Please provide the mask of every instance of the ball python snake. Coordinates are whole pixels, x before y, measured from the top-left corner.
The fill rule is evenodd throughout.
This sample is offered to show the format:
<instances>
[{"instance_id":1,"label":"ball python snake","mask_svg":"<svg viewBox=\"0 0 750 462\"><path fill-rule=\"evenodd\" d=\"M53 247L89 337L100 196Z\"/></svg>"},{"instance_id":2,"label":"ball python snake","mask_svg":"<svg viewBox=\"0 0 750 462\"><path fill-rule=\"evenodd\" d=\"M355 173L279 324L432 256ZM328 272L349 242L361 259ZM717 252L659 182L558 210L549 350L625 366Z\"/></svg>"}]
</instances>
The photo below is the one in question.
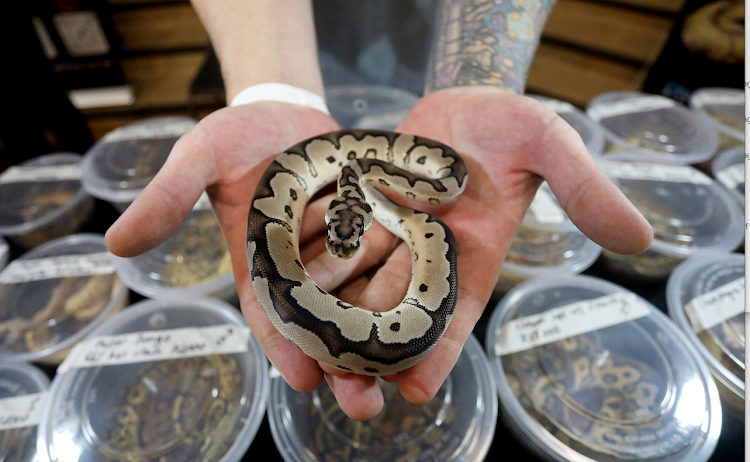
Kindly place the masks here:
<instances>
[{"instance_id":1,"label":"ball python snake","mask_svg":"<svg viewBox=\"0 0 750 462\"><path fill-rule=\"evenodd\" d=\"M248 263L255 292L268 317L284 336L312 358L341 369L366 375L388 375L410 367L424 357L443 335L453 314L457 298L456 244L451 230L434 216L394 204L374 187L383 188L424 203L441 204L455 200L466 187L467 168L460 156L450 147L432 140L405 134L370 130L344 130L313 137L286 150L271 163L259 183L249 212L246 244ZM328 228L327 249L335 256L350 258L358 251L360 238L372 223L373 217L387 229L408 243L412 256L412 277L406 296L398 306L384 313L365 310L346 303L321 289L307 273L301 262L298 240L305 206L318 191L336 180L339 196L332 201L326 213Z\"/></svg>"}]
</instances>

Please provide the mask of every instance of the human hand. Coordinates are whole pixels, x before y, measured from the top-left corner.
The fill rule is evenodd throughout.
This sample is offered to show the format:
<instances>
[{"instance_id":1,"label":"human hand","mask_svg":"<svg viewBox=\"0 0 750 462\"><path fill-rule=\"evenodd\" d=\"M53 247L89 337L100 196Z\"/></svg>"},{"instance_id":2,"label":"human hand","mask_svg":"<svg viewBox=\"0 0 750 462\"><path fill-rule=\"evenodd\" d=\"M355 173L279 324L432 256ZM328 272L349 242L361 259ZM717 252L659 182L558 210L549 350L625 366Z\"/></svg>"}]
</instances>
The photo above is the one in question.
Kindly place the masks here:
<instances>
[{"instance_id":1,"label":"human hand","mask_svg":"<svg viewBox=\"0 0 750 462\"><path fill-rule=\"evenodd\" d=\"M465 87L437 92L422 98L412 110L397 131L434 139L450 146L462 155L468 167L469 176L466 190L454 203L438 206L428 206L396 197L396 201L404 205L436 215L451 228L457 241L459 293L455 313L443 338L425 358L413 367L383 379L398 383L401 394L412 403L424 403L433 397L455 364L464 343L481 315L499 275L500 269L518 227L542 180L546 179L562 206L580 230L599 245L625 255L647 250L653 236L651 226L591 159L577 132L552 111L530 98L506 93L490 87ZM384 311L398 304L405 294L411 277L411 257L406 244L402 243L371 279L363 275L340 288L337 293L345 302L374 311ZM326 368L329 382L342 408L350 417L367 418L377 415L382 405L382 397L375 379Z\"/></svg>"}]
</instances>

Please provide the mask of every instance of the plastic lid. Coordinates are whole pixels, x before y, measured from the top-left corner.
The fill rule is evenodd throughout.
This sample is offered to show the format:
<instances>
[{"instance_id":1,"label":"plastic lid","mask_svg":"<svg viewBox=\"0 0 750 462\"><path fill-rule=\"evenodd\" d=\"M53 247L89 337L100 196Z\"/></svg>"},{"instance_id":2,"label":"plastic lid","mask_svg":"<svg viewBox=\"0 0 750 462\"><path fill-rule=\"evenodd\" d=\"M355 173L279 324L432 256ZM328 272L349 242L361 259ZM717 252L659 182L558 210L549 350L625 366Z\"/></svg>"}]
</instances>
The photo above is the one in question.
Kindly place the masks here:
<instances>
[{"instance_id":1,"label":"plastic lid","mask_svg":"<svg viewBox=\"0 0 750 462\"><path fill-rule=\"evenodd\" d=\"M116 257L115 262L119 274L126 286L144 296L157 299L165 298L170 299L175 296L210 295L218 298L227 299L236 293L229 251L214 213L209 206L207 209L193 210L175 234L162 244L148 252L133 258L124 258Z\"/></svg>"},{"instance_id":2,"label":"plastic lid","mask_svg":"<svg viewBox=\"0 0 750 462\"><path fill-rule=\"evenodd\" d=\"M497 416L497 398L494 392L495 385L486 358L477 340L470 335L454 368L434 398L424 405L412 404L403 399L398 390L398 385L379 380L385 399L384 410L373 419L363 422L351 420L341 411L332 392L325 383L312 393L305 394L294 392L281 377L273 380L268 416L272 433L282 458L287 462L348 461L353 460L362 461L428 460L435 461L482 461L488 450L495 431Z\"/></svg>"},{"instance_id":3,"label":"plastic lid","mask_svg":"<svg viewBox=\"0 0 750 462\"><path fill-rule=\"evenodd\" d=\"M0 399L17 397L47 392L49 388L49 380L39 369L29 364L18 362L0 361ZM33 425L28 427L12 428L0 432L0 460L12 462L37 462L37 456L36 444L37 440L37 426Z\"/></svg>"},{"instance_id":4,"label":"plastic lid","mask_svg":"<svg viewBox=\"0 0 750 462\"><path fill-rule=\"evenodd\" d=\"M605 143L605 134L601 127L584 113L571 104L563 101L536 95L527 95L537 100L554 111L578 132L587 148L591 156L598 156L602 153Z\"/></svg>"},{"instance_id":5,"label":"plastic lid","mask_svg":"<svg viewBox=\"0 0 750 462\"><path fill-rule=\"evenodd\" d=\"M744 293L745 267L744 256L737 254L693 257L680 264L670 276L667 286L667 302L670 316L696 347L705 360L714 376L734 393L744 400L745 394L745 330ZM710 309L717 316L711 326L702 326L695 312L695 300L706 300L705 294L717 295L722 298L723 310ZM740 308L742 312L728 312L730 300L735 300L734 306Z\"/></svg>"},{"instance_id":6,"label":"plastic lid","mask_svg":"<svg viewBox=\"0 0 750 462\"><path fill-rule=\"evenodd\" d=\"M327 87L325 91L327 104L331 114L343 129L374 129L392 131L400 124L414 104L419 100L418 96L400 89L374 85L343 85Z\"/></svg>"},{"instance_id":7,"label":"plastic lid","mask_svg":"<svg viewBox=\"0 0 750 462\"><path fill-rule=\"evenodd\" d=\"M115 311L123 308L127 301L127 290L112 269L111 272L86 276L64 276L21 282L0 284L0 358L19 361L44 361L59 362L62 358L51 360L78 342ZM22 255L15 261L29 261L64 256L100 254L107 252L103 236L95 234L78 234L53 240Z\"/></svg>"},{"instance_id":8,"label":"plastic lid","mask_svg":"<svg viewBox=\"0 0 750 462\"><path fill-rule=\"evenodd\" d=\"M689 166L621 161L627 157L620 154L607 155L601 165L606 172L618 178L620 189L644 216L654 229L654 240L650 248L659 253L683 258L701 252L731 252L741 244L744 234L742 213L732 196L721 186L697 170ZM624 178L615 170L615 165L633 165L636 173L645 167L652 169L659 174L645 179ZM677 181L675 177L685 179Z\"/></svg>"},{"instance_id":9,"label":"plastic lid","mask_svg":"<svg viewBox=\"0 0 750 462\"><path fill-rule=\"evenodd\" d=\"M189 131L197 123L192 119L185 117L156 117L129 124L110 132L89 149L84 157L82 182L87 191L94 196L107 201L126 203L132 202L158 172L167 159L174 145L181 136Z\"/></svg>"},{"instance_id":10,"label":"plastic lid","mask_svg":"<svg viewBox=\"0 0 750 462\"><path fill-rule=\"evenodd\" d=\"M595 262L601 252L601 247L596 244L576 229L569 231L551 231L536 229L522 224L517 233L502 266L502 272L518 277L527 278L543 275L570 275L577 274L585 270Z\"/></svg>"},{"instance_id":11,"label":"plastic lid","mask_svg":"<svg viewBox=\"0 0 750 462\"><path fill-rule=\"evenodd\" d=\"M745 202L745 156L744 147L736 147L721 152L713 161L711 167L713 176L716 180L727 188L735 199L744 206Z\"/></svg>"},{"instance_id":12,"label":"plastic lid","mask_svg":"<svg viewBox=\"0 0 750 462\"><path fill-rule=\"evenodd\" d=\"M707 460L715 448L721 428L722 416L717 388L699 354L674 324L645 300L617 285L587 276L535 278L516 287L497 306L488 324L486 347L495 376L506 422L519 439L547 460L576 462L633 460L666 462ZM498 340L504 349L496 354Z\"/></svg>"},{"instance_id":13,"label":"plastic lid","mask_svg":"<svg viewBox=\"0 0 750 462\"><path fill-rule=\"evenodd\" d=\"M705 88L695 91L691 96L689 105L694 111L705 119L710 121L711 125L721 132L739 141L744 141L745 120L744 116L745 112L744 93L741 89L723 88Z\"/></svg>"},{"instance_id":14,"label":"plastic lid","mask_svg":"<svg viewBox=\"0 0 750 462\"><path fill-rule=\"evenodd\" d=\"M185 356L175 359L72 369L55 376L39 427L40 462L63 460L61 453L78 462L97 462L103 460L144 460L164 462L236 462L241 459L252 441L262 420L268 395L268 361L254 338L250 336L247 342L247 351L203 356ZM218 300L198 297L190 300L143 301L118 314L92 332L91 337L231 324L247 329L247 324L236 309Z\"/></svg>"},{"instance_id":15,"label":"plastic lid","mask_svg":"<svg viewBox=\"0 0 750 462\"><path fill-rule=\"evenodd\" d=\"M81 155L69 153L57 153L34 158L20 164L15 171L23 170L24 175L13 175L16 180L9 180L13 167L5 172L10 175L0 179L0 235L16 235L23 234L49 224L83 201L88 195L81 185L79 165L82 159ZM56 166L50 169L43 167ZM61 166L72 166L66 168Z\"/></svg>"},{"instance_id":16,"label":"plastic lid","mask_svg":"<svg viewBox=\"0 0 750 462\"><path fill-rule=\"evenodd\" d=\"M669 98L637 92L622 91L605 93L594 98L587 106L587 115L592 119L599 122L604 129L608 139L623 150L622 154L633 160L693 164L702 162L712 157L718 148L719 141L715 131L691 111Z\"/></svg>"}]
</instances>

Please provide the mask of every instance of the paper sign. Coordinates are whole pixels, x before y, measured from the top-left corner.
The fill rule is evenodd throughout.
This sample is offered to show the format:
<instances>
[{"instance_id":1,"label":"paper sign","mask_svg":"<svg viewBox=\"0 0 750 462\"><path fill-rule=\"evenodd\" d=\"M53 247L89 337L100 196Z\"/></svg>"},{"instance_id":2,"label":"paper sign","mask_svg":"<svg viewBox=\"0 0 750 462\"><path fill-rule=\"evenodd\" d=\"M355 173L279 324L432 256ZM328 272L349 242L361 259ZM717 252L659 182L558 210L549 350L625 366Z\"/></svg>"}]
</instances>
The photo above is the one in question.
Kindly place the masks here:
<instances>
[{"instance_id":1,"label":"paper sign","mask_svg":"<svg viewBox=\"0 0 750 462\"><path fill-rule=\"evenodd\" d=\"M16 260L10 263L0 274L0 284L8 284L58 278L111 274L115 272L114 260L109 252L91 254L71 255L25 260Z\"/></svg>"},{"instance_id":2,"label":"paper sign","mask_svg":"<svg viewBox=\"0 0 750 462\"><path fill-rule=\"evenodd\" d=\"M540 314L513 320L499 328L497 339L494 349L496 355L500 356L522 351L582 334L636 319L650 314L649 307L640 302L635 294L619 292L610 295L574 303L546 311Z\"/></svg>"},{"instance_id":3,"label":"paper sign","mask_svg":"<svg viewBox=\"0 0 750 462\"><path fill-rule=\"evenodd\" d=\"M698 333L711 328L724 322L744 312L745 306L745 282L744 278L740 278L695 298L685 305L685 311L689 318L693 327L694 332Z\"/></svg>"},{"instance_id":4,"label":"paper sign","mask_svg":"<svg viewBox=\"0 0 750 462\"><path fill-rule=\"evenodd\" d=\"M197 328L185 328L140 332L117 335L95 337L84 341L75 346L63 363L58 367L58 372L66 372L72 369L110 365L125 364L221 354L245 353L248 349L248 342L251 334L249 328L232 324L214 326Z\"/></svg>"}]
</instances>

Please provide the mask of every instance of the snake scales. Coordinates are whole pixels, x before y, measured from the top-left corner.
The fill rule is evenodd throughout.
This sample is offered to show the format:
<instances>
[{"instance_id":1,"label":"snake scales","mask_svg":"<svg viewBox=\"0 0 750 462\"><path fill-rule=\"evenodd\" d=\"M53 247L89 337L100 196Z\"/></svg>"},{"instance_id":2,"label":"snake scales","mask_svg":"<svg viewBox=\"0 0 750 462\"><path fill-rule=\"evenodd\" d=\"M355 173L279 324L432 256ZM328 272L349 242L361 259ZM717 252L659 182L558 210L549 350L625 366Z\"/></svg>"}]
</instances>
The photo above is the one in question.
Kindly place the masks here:
<instances>
[{"instance_id":1,"label":"snake scales","mask_svg":"<svg viewBox=\"0 0 750 462\"><path fill-rule=\"evenodd\" d=\"M252 280L257 297L271 321L282 334L309 356L338 368L366 375L387 375L408 368L423 358L442 336L452 316L457 298L456 245L450 229L434 216L391 203L375 186L393 191L423 203L440 204L452 201L464 190L467 178L466 165L454 150L438 142L410 135L378 131L346 130L321 135L299 143L279 155L266 171L257 188L248 216L247 253ZM303 212L308 201L325 186L336 181L339 197L333 200L326 214L328 226L327 249L334 255L345 258L353 257L359 247L359 240L374 218L409 245L412 256L412 279L404 300L390 311L382 313L365 310L346 303L322 290L309 276L301 262L298 243Z\"/></svg>"}]
</instances>

